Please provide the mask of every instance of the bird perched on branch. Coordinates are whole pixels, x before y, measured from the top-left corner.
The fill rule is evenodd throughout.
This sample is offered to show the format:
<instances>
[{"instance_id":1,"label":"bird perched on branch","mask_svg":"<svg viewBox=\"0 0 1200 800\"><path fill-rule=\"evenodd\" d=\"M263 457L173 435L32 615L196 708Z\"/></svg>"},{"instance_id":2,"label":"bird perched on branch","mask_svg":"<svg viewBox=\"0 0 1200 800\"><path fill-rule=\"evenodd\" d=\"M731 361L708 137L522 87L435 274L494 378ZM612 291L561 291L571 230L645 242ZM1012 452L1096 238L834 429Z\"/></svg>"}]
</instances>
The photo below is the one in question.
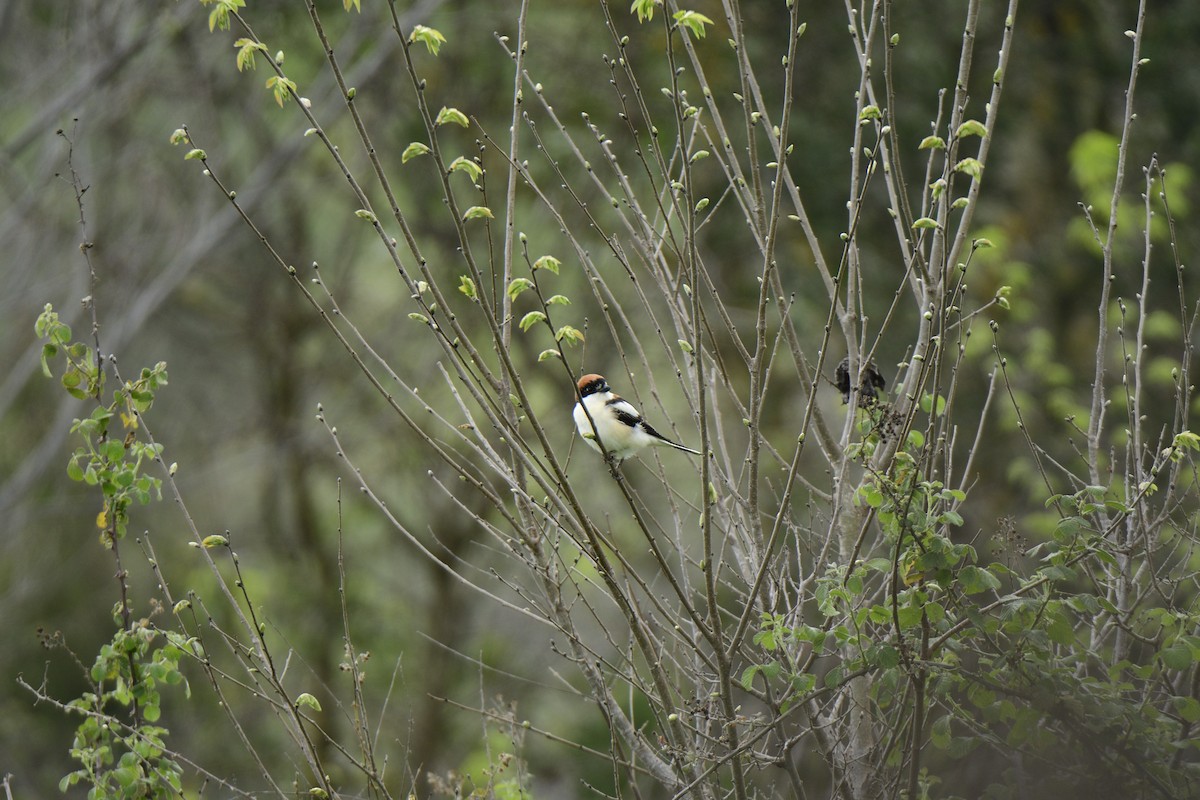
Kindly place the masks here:
<instances>
[{"instance_id":1,"label":"bird perched on branch","mask_svg":"<svg viewBox=\"0 0 1200 800\"><path fill-rule=\"evenodd\" d=\"M876 402L878 392L885 388L886 382L873 361L862 367L862 373L861 382L858 393L858 407L868 407ZM849 402L851 385L849 371L849 357L847 356L837 366L835 372L835 385L841 393L844 405Z\"/></svg>"},{"instance_id":2,"label":"bird perched on branch","mask_svg":"<svg viewBox=\"0 0 1200 800\"><path fill-rule=\"evenodd\" d=\"M702 455L700 452L671 441L655 430L629 402L612 392L605 378L597 374L586 374L579 379L577 386L579 401L574 407L573 416L577 429L586 442L596 451L611 453L617 464L647 446L667 446L695 455Z\"/></svg>"}]
</instances>

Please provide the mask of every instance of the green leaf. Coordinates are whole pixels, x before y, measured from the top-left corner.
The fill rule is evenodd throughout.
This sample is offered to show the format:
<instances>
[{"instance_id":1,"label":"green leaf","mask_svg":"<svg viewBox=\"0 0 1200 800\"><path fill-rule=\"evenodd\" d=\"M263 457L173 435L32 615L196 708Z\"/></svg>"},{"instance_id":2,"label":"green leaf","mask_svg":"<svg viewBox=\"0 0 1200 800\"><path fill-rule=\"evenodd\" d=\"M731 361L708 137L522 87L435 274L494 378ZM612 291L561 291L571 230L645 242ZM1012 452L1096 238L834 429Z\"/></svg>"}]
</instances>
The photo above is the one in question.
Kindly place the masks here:
<instances>
[{"instance_id":1,"label":"green leaf","mask_svg":"<svg viewBox=\"0 0 1200 800\"><path fill-rule=\"evenodd\" d=\"M533 269L536 270L545 269L557 275L560 271L561 261L555 257L550 255L543 255L534 262Z\"/></svg>"},{"instance_id":2,"label":"green leaf","mask_svg":"<svg viewBox=\"0 0 1200 800\"><path fill-rule=\"evenodd\" d=\"M443 107L439 112L435 120L436 125L456 124L465 128L469 128L469 121L465 114L455 108Z\"/></svg>"},{"instance_id":3,"label":"green leaf","mask_svg":"<svg viewBox=\"0 0 1200 800\"><path fill-rule=\"evenodd\" d=\"M547 305L570 305L571 301L565 295L557 294L552 296L546 301Z\"/></svg>"},{"instance_id":4,"label":"green leaf","mask_svg":"<svg viewBox=\"0 0 1200 800\"><path fill-rule=\"evenodd\" d=\"M954 511L945 511L938 518L940 523L962 527L964 523L963 517Z\"/></svg>"},{"instance_id":5,"label":"green leaf","mask_svg":"<svg viewBox=\"0 0 1200 800\"><path fill-rule=\"evenodd\" d=\"M534 287L534 283L530 280L522 277L513 279L507 287L506 292L511 301L515 301L520 294Z\"/></svg>"},{"instance_id":6,"label":"green leaf","mask_svg":"<svg viewBox=\"0 0 1200 800\"><path fill-rule=\"evenodd\" d=\"M217 534L204 537L201 544L204 548L209 549L216 547L225 546L228 544L228 540L225 536Z\"/></svg>"},{"instance_id":7,"label":"green leaf","mask_svg":"<svg viewBox=\"0 0 1200 800\"><path fill-rule=\"evenodd\" d=\"M1171 698L1176 711L1184 721L1190 724L1194 724L1200 721L1200 700L1191 697L1181 696Z\"/></svg>"},{"instance_id":8,"label":"green leaf","mask_svg":"<svg viewBox=\"0 0 1200 800\"><path fill-rule=\"evenodd\" d=\"M547 349L539 353L537 360L539 363L552 358L561 358L561 354L556 349Z\"/></svg>"},{"instance_id":9,"label":"green leaf","mask_svg":"<svg viewBox=\"0 0 1200 800\"><path fill-rule=\"evenodd\" d=\"M361 13L360 0L343 0L343 6L345 11L349 12L352 8L360 13Z\"/></svg>"},{"instance_id":10,"label":"green leaf","mask_svg":"<svg viewBox=\"0 0 1200 800\"><path fill-rule=\"evenodd\" d=\"M709 157L711 153L707 150L702 149L693 153L689 160L689 163L695 163L695 162Z\"/></svg>"},{"instance_id":11,"label":"green leaf","mask_svg":"<svg viewBox=\"0 0 1200 800\"><path fill-rule=\"evenodd\" d=\"M1170 669L1182 671L1188 669L1192 664L1193 660L1192 651L1185 643L1179 642L1175 643L1162 649L1159 654L1165 666Z\"/></svg>"},{"instance_id":12,"label":"green leaf","mask_svg":"<svg viewBox=\"0 0 1200 800\"><path fill-rule=\"evenodd\" d=\"M980 179L983 169L983 164L977 159L969 157L961 160L954 166L954 170L965 174L975 179Z\"/></svg>"},{"instance_id":13,"label":"green leaf","mask_svg":"<svg viewBox=\"0 0 1200 800\"><path fill-rule=\"evenodd\" d=\"M530 328L546 319L546 315L540 311L531 311L524 315L518 324L522 331L527 332ZM538 360L542 360L540 356Z\"/></svg>"},{"instance_id":14,"label":"green leaf","mask_svg":"<svg viewBox=\"0 0 1200 800\"><path fill-rule=\"evenodd\" d=\"M970 595L1000 588L1000 580L994 575L985 569L971 565L962 568L958 576L959 583L964 593Z\"/></svg>"},{"instance_id":15,"label":"green leaf","mask_svg":"<svg viewBox=\"0 0 1200 800\"><path fill-rule=\"evenodd\" d=\"M977 120L972 119L964 122L960 125L955 134L959 138L970 136L984 137L986 134L986 127Z\"/></svg>"},{"instance_id":16,"label":"green leaf","mask_svg":"<svg viewBox=\"0 0 1200 800\"><path fill-rule=\"evenodd\" d=\"M265 88L271 89L275 100L278 106L282 108L284 104L292 95L296 93L296 86L295 82L281 76L276 75L268 79L265 84Z\"/></svg>"},{"instance_id":17,"label":"green leaf","mask_svg":"<svg viewBox=\"0 0 1200 800\"><path fill-rule=\"evenodd\" d=\"M919 150L930 149L945 149L946 145L945 140L938 136L934 135L930 135L925 137L920 143L918 147Z\"/></svg>"},{"instance_id":18,"label":"green leaf","mask_svg":"<svg viewBox=\"0 0 1200 800\"><path fill-rule=\"evenodd\" d=\"M297 708L304 707L310 708L318 712L322 710L318 701L312 694L305 692L297 696L295 701L295 705Z\"/></svg>"},{"instance_id":19,"label":"green leaf","mask_svg":"<svg viewBox=\"0 0 1200 800\"><path fill-rule=\"evenodd\" d=\"M872 120L879 120L883 116L881 111L876 105L868 105L863 108L859 115L859 121Z\"/></svg>"},{"instance_id":20,"label":"green leaf","mask_svg":"<svg viewBox=\"0 0 1200 800\"><path fill-rule=\"evenodd\" d=\"M474 300L477 296L477 288L474 280L470 277L463 274L460 278L460 283L458 290L467 297Z\"/></svg>"},{"instance_id":21,"label":"green leaf","mask_svg":"<svg viewBox=\"0 0 1200 800\"><path fill-rule=\"evenodd\" d=\"M662 0L635 0L631 6L630 11L636 13L640 23L652 20L656 6L662 4Z\"/></svg>"},{"instance_id":22,"label":"green leaf","mask_svg":"<svg viewBox=\"0 0 1200 800\"><path fill-rule=\"evenodd\" d=\"M483 169L479 165L472 161L460 156L451 163L447 170L448 174L458 171L462 171L467 173L473 182L477 182L483 173Z\"/></svg>"},{"instance_id":23,"label":"green leaf","mask_svg":"<svg viewBox=\"0 0 1200 800\"><path fill-rule=\"evenodd\" d=\"M437 30L423 25L415 25L409 37L409 42L420 42L424 44L429 52L434 55L438 55L441 45L447 41L443 35Z\"/></svg>"},{"instance_id":24,"label":"green leaf","mask_svg":"<svg viewBox=\"0 0 1200 800\"><path fill-rule=\"evenodd\" d=\"M928 217L922 217L913 222L912 228L916 230L927 229L936 229L938 226L937 222L933 219Z\"/></svg>"},{"instance_id":25,"label":"green leaf","mask_svg":"<svg viewBox=\"0 0 1200 800\"><path fill-rule=\"evenodd\" d=\"M463 215L463 221L485 218L483 219L494 219L494 214L487 206L471 206Z\"/></svg>"},{"instance_id":26,"label":"green leaf","mask_svg":"<svg viewBox=\"0 0 1200 800\"><path fill-rule=\"evenodd\" d=\"M577 329L569 325L564 325L555 333L555 340L559 342L565 342L570 345L578 344L584 342L584 335Z\"/></svg>"},{"instance_id":27,"label":"green leaf","mask_svg":"<svg viewBox=\"0 0 1200 800\"><path fill-rule=\"evenodd\" d=\"M679 26L688 29L697 38L704 38L706 34L705 26L714 24L712 20L706 16L694 11L682 10L674 13L674 19Z\"/></svg>"},{"instance_id":28,"label":"green leaf","mask_svg":"<svg viewBox=\"0 0 1200 800\"><path fill-rule=\"evenodd\" d=\"M248 68L252 70L256 67L255 57L255 53L268 51L265 45L252 39L242 37L235 41L234 46L238 48L238 52L236 58L236 65L239 72L243 71Z\"/></svg>"},{"instance_id":29,"label":"green leaf","mask_svg":"<svg viewBox=\"0 0 1200 800\"><path fill-rule=\"evenodd\" d=\"M209 17L209 29L211 33L216 28L222 30L228 30L230 26L229 18L231 14L236 15L239 8L243 8L245 4L244 0L215 0L215 6Z\"/></svg>"},{"instance_id":30,"label":"green leaf","mask_svg":"<svg viewBox=\"0 0 1200 800\"><path fill-rule=\"evenodd\" d=\"M430 152L430 148L422 142L411 142L405 149L402 154L402 164L407 162L412 159Z\"/></svg>"},{"instance_id":31,"label":"green leaf","mask_svg":"<svg viewBox=\"0 0 1200 800\"><path fill-rule=\"evenodd\" d=\"M185 156L185 160L199 160L204 161L206 158L206 153L204 150L196 148L189 151Z\"/></svg>"},{"instance_id":32,"label":"green leaf","mask_svg":"<svg viewBox=\"0 0 1200 800\"><path fill-rule=\"evenodd\" d=\"M939 749L945 749L949 746L951 737L950 732L950 720L948 716L941 716L932 725L930 730L931 742Z\"/></svg>"}]
</instances>

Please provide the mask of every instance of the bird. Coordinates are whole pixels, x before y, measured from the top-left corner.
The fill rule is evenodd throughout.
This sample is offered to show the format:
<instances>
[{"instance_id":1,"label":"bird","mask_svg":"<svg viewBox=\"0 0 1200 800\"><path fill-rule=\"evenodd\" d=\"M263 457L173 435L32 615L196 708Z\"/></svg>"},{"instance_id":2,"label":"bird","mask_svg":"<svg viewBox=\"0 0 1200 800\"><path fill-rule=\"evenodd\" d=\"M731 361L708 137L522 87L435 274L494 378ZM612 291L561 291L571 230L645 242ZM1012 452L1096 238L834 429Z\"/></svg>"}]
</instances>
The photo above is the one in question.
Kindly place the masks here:
<instances>
[{"instance_id":1,"label":"bird","mask_svg":"<svg viewBox=\"0 0 1200 800\"><path fill-rule=\"evenodd\" d=\"M858 393L858 405L864 408L874 404L877 399L877 390L883 390L887 383L879 372L873 360L862 368L860 387ZM835 372L835 384L841 393L844 405L849 402L850 394L849 356L847 356L837 366Z\"/></svg>"},{"instance_id":2,"label":"bird","mask_svg":"<svg viewBox=\"0 0 1200 800\"><path fill-rule=\"evenodd\" d=\"M606 451L619 463L648 446L666 446L695 455L703 454L666 438L645 421L636 408L611 390L605 377L591 372L582 376L577 383L578 400L573 411L573 417L578 431L589 446L602 453Z\"/></svg>"}]
</instances>

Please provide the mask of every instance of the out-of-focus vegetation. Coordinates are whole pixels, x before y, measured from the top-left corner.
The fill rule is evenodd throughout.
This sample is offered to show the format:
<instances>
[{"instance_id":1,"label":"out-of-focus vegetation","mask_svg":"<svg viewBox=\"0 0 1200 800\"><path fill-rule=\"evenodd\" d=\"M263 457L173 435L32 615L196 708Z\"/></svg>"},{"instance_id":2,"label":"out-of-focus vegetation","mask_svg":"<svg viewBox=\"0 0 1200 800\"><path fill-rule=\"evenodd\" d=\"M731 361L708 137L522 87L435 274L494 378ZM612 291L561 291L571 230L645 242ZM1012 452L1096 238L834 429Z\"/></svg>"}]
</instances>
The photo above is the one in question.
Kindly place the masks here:
<instances>
[{"instance_id":1,"label":"out-of-focus vegetation","mask_svg":"<svg viewBox=\"0 0 1200 800\"><path fill-rule=\"evenodd\" d=\"M650 268L610 210L613 191L592 183L554 122L591 147L586 156L599 172L606 147L618 155L635 194L671 206L646 137L647 113L671 116L660 89L696 73L680 42L686 36L721 105L746 96L722 6L708 0L687 6L715 21L683 34L656 17L641 24L626 3L531 3L527 18L521 154L538 186L514 192L515 264L553 252L562 266L514 273L538 279L509 309L523 325L496 344L472 300L481 293L504 309L505 276L464 282L463 242L432 159L405 148L428 139L388 3L315 3L375 152L367 154L302 4L248 1L244 28L210 30L211 4L80 1L0 4L0 309L0 405L1 615L0 773L10 773L13 796L48 796L77 763L69 753L79 724L16 682L68 701L89 691L86 675L124 621L97 489L68 477L73 422L95 408L42 377L35 321L49 302L83 343L97 342L128 378L161 361L171 369L144 421L163 450L195 531L172 496L132 509L121 551L134 620L174 631L180 610L165 606L160 576L228 666L253 659L216 631L240 631L237 610L221 603L217 574L242 583L286 687L324 736L313 736L313 753L348 795L373 793L333 742L354 742L362 708L391 795L449 793L462 779L499 797L574 797L630 790L608 755L638 762L598 710L572 650L533 612L525 558L495 496L541 518L458 439L475 404L432 335L345 178L291 98L277 105L266 60L282 49L284 67L418 277L382 190L367 178L377 157L424 258L489 365L503 373L501 350L519 366L528 407L541 422L585 507L646 581L639 602L678 600L627 517L642 508L692 583L685 594L733 630L750 591L727 574L706 598L698 536L707 491L682 455L624 468L631 503L600 458L575 440L572 385L530 303L536 291L584 342L562 348L577 371L602 371L659 426L698 448L692 354L698 342L720 386L707 406L730 453L712 478L713 509L749 495L738 459L756 434L782 454L763 457L762 494L780 499L808 396L792 365L756 387L724 322L691 319L665 290L641 306ZM1182 0L1155 7L1145 26L1111 280L1108 420L1098 459L1088 449L1104 246L1124 112L1136 3L1027 3L1017 16L999 116L975 212L969 273L956 303L985 308L953 369L953 412L946 453L972 452L963 501L921 487L947 543L975 548L979 566L954 578L965 596L1011 590L1067 545L1063 520L1144 513L1128 500L1127 419L1150 420L1134 460L1176 445L1194 407L1177 409L1182 344L1190 341L1196 295L1180 295L1176 266L1197 251L1192 167L1200 160L1200 6ZM1138 595L1154 619L1120 618L1133 640L1120 660L1103 634L1071 626L1102 608L1079 599L1015 605L994 629L962 610L986 644L956 654L971 687L882 684L869 699L883 719L920 692L945 691L916 735L932 748L919 781L927 796L975 796L1055 774L1026 753L1061 746L1072 771L1116 753L1132 762L1147 742L1172 750L1162 763L1178 770L1197 763L1187 732L1199 721L1194 477L1184 469L1163 535L1181 542L1145 568L1160 582ZM422 3L394 9L404 33L424 24L447 40L409 50L429 108L459 108L468 126L437 126L446 159L474 159L448 177L461 207L489 207L496 220L468 219L466 237L482 264L502 249L519 3ZM843 249L861 67L853 51L845 6L817 2L800 9L787 158L816 239L836 268ZM314 783L282 721L247 682L223 685L224 709L207 674L183 657L190 700L174 676L154 700L189 793L260 792L306 793ZM928 182L915 145L950 114L966 3L945 1L888 5L897 101L887 120L903 144L915 198ZM734 330L753 342L764 256L719 160L719 140L687 188L711 213L690 238ZM864 340L893 325L872 355L892 386L910 352L921 309L897 302L905 271L883 181L868 183L853 235ZM771 587L786 599L852 583L847 563L829 572L804 532L833 530L834 469L811 445L797 460L801 477L783 527L800 588ZM831 307L810 242L784 215L773 244L789 322L815 365ZM562 580L593 659L625 658L635 674L648 658L624 632L587 547L578 546ZM735 663L747 718L776 702L774 648L811 649L822 616L749 616L757 660ZM741 43L772 109L782 106L790 14L782 1L743 3ZM208 166L343 332L348 318L369 340L383 391L375 388L205 171ZM919 474L890 471L853 499L876 510L871 537L906 539L897 497L913 498ZM1006 9L982 3L967 117L983 119ZM810 796L870 796L811 752L793 758ZM663 698L614 678L610 687L631 722L657 737ZM846 413L830 380L848 346L835 335L826 348L816 401L837 435ZM1160 686L1173 715L1129 719L1123 671ZM905 717L869 752L908 786ZM978 653L1029 630L1029 664L984 665ZM934 567L897 562L893 590L937 580ZM1074 599L1101 583L1088 564L1057 576ZM785 770L755 764L754 787L788 796ZM918 670L900 645L872 656L868 669ZM1148 796L1196 788L1116 770ZM718 714L715 686L685 698L689 715ZM237 69L237 40L257 36L269 46ZM1060 779L1086 793L1110 775L1067 772ZM143 655L171 674L179 654L142 644ZM1130 357L1141 367L1141 395L1120 388ZM607 278L602 288L579 267L578 243ZM482 490L434 454L440 447L462 459ZM740 540L717 532L722 560L738 562ZM648 105L639 107L618 57L635 69ZM1073 480L1092 469L1110 478L1097 493ZM763 149L757 178L770 196L773 158ZM402 422L385 393L426 426L420 435ZM887 421L876 419L844 435L869 441ZM363 493L344 452L397 522ZM1011 699L986 680L1029 681ZM1146 209L1154 266L1144 283ZM738 404L757 389L769 400L755 412ZM745 130L731 134L736 158L747 158ZM679 253L665 281L687 282ZM1005 717L1002 702L1046 712ZM499 451L508 442L474 411ZM664 160L680 158L663 126ZM646 778L647 797L673 795Z\"/></svg>"}]
</instances>

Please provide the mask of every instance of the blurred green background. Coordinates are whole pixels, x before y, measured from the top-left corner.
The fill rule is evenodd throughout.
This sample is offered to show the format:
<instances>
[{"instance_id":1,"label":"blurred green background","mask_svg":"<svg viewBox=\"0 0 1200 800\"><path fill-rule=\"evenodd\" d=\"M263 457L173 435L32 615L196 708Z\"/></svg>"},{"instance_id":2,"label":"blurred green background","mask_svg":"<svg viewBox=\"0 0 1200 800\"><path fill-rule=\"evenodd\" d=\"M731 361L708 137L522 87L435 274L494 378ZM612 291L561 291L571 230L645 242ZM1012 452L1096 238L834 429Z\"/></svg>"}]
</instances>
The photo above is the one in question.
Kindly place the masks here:
<instances>
[{"instance_id":1,"label":"blurred green background","mask_svg":"<svg viewBox=\"0 0 1200 800\"><path fill-rule=\"evenodd\" d=\"M406 293L367 226L353 223L353 197L293 106L278 109L263 86L268 71L237 72L231 33L210 32L200 3L115 0L27 3L0 0L0 429L0 643L0 772L13 774L14 796L47 797L68 769L72 722L16 686L17 675L63 699L84 690L77 670L63 653L44 650L37 631L59 631L85 661L110 636L114 564L95 536L96 494L65 476L69 421L87 411L40 374L32 322L48 301L83 335L89 326L79 301L90 292L67 156L85 184L86 237L94 244L101 347L128 373L164 359L172 379L146 420L178 471L185 502L203 534L228 531L278 644L293 649L304 685L344 686L336 563L339 525L345 538L349 599L359 647L370 650L368 693L377 706L390 696L380 738L397 772L477 769L486 756L478 716L446 706L443 696L473 707L517 703L516 717L605 751L609 740L598 713L547 673L547 633L472 594L424 561L348 486L338 489L343 468L314 412L320 401L349 451L404 523L447 558L482 574L509 564L431 484L426 472L439 468L370 388L227 203L167 139L184 123L284 258L305 270L314 260L345 310L402 375L434 375L438 356L407 319ZM1052 452L1071 452L1064 416L1086 413L1101 262L1077 204L1090 202L1104 221L1128 74L1134 2L1068 0L1022 7L976 232L997 246L978 255L969 288L977 303L1010 285L1012 311L996 312L1031 434ZM1155 153L1165 165L1184 263L1196 250L1191 172L1200 154L1200 4L1157 2L1146 27L1126 209L1115 294L1131 297L1140 279L1138 225L1141 171ZM453 232L425 164L398 165L405 144L424 137L385 8L366 1L361 15L330 1L320 6L364 117L430 262L456 269ZM811 3L801 46L793 124L797 181L831 253L843 228L856 72L841 4ZM456 105L504 142L510 112L511 64L492 32L515 36L515 3L426 2L400 11L447 34L441 55L421 62L431 106ZM561 118L585 136L583 110L602 128L618 129L616 105L601 55L614 49L596 2L565 0L531 6L528 67ZM939 88L953 85L963 2L939 0L895 5L898 71L904 78L896 123L913 143L929 132ZM357 170L367 169L300 4L251 1L248 16L259 37L287 53L287 68ZM165 720L173 747L249 789L257 779L197 672L191 701L167 697ZM1037 530L1018 438L1004 434L1008 405L999 404L967 512L968 530L1009 514ZM211 576L189 557L180 510L170 501L135 511L131 533L147 532L174 587L212 594ZM756 292L744 225L732 209L703 233L706 258L732 296ZM561 749L530 739L524 753L545 795L575 796L580 775L596 786L612 779L602 759L563 765ZM780 241L786 286L797 291L800 326L817 337L826 309L799 236ZM742 8L759 65L778 64L783 3L750 1ZM661 27L639 29L624 2L609 7L650 87L661 74ZM570 388L550 372L530 374L544 420L563 407L556 445L570 447ZM860 228L866 271L895 259L891 222L881 213ZM700 47L718 96L736 89L720 24ZM1177 289L1161 227L1151 307L1178 311ZM558 237L553 220L525 197L518 226L548 250ZM1174 316L1163 317L1151 345L1166 371L1181 334ZM129 547L135 601L145 610L156 588L135 547ZM990 342L979 341L970 366L980 380L991 368ZM778 98L783 73L767 65L760 73L767 96ZM991 71L981 66L971 106L980 117ZM976 45L981 65L991 64L999 42L990 33ZM583 281L564 270L562 286L583 294ZM881 281L874 299L885 308L893 286ZM474 155L473 130L458 136L463 153ZM271 719L248 721L269 743ZM719 20L716 3L700 0L693 7ZM344 723L319 691L332 729ZM963 403L980 403L979 390L963 389ZM1171 407L1168 373L1160 410Z\"/></svg>"}]
</instances>

